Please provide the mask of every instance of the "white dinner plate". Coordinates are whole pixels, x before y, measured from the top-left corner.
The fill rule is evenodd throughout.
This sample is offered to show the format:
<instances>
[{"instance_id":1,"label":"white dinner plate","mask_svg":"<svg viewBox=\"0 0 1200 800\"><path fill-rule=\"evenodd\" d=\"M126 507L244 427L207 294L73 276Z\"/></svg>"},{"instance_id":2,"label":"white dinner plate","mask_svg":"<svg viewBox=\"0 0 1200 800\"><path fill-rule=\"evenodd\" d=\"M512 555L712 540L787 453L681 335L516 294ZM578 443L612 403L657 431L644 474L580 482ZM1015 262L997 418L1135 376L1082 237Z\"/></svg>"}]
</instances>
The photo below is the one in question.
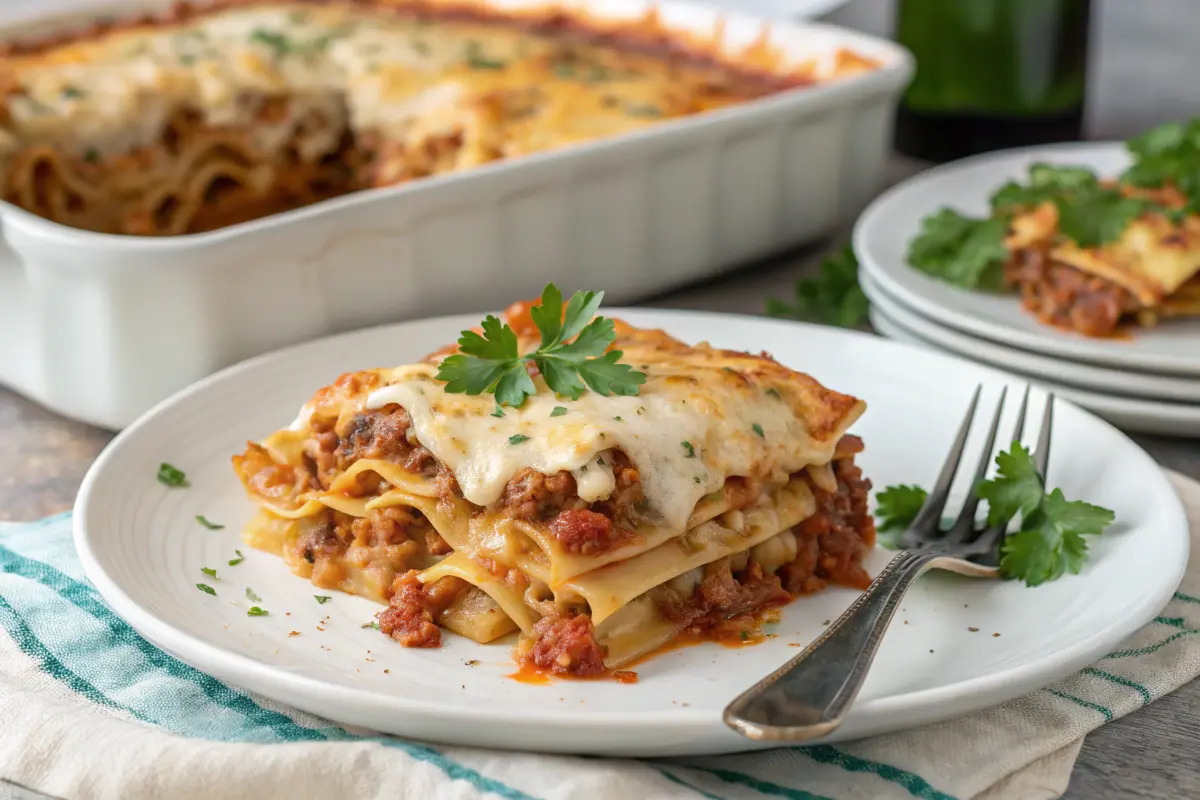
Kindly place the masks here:
<instances>
[{"instance_id":1,"label":"white dinner plate","mask_svg":"<svg viewBox=\"0 0 1200 800\"><path fill-rule=\"evenodd\" d=\"M1045 377L1025 375L1008 365L999 365L975 355L980 362L1005 369L1087 409L1125 430L1179 437L1200 437L1200 406L1147 400L1101 393L1064 384ZM869 313L871 323L877 332L891 340L960 356L967 348L958 350L948 344L953 336L918 317L910 317L902 323L892 310L873 305Z\"/></svg>"},{"instance_id":2,"label":"white dinner plate","mask_svg":"<svg viewBox=\"0 0 1200 800\"><path fill-rule=\"evenodd\" d=\"M856 592L836 588L787 606L772 638L757 646L731 649L710 643L671 651L638 666L639 682L561 681L536 686L515 681L508 643L480 645L447 633L442 649L406 650L364 625L380 607L366 600L317 589L290 573L279 558L244 547L237 532L254 511L232 471L229 456L291 421L303 401L344 371L415 361L479 322L475 315L405 323L328 338L254 359L211 376L157 406L116 438L88 472L76 503L75 541L86 572L111 607L150 641L206 673L334 721L425 740L545 751L642 756L701 754L756 748L720 722L727 701L789 658L853 601ZM939 574L922 579L906 599L849 719L828 741L858 737L945 720L1028 693L1087 665L1155 616L1178 584L1187 559L1188 533L1181 503L1152 459L1119 431L1069 403L1057 404L1050 481L1068 495L1115 509L1118 524L1095 542L1083 573L1039 588ZM869 410L853 429L868 443L860 462L878 489L894 483L932 483L974 387L985 384L985 408L1004 386L1018 394L1025 385L995 370L864 334L758 318L644 309L611 311L637 325L662 328L682 339L749 351L768 349L783 363L809 372L831 387L867 399ZM154 479L161 461L185 470L190 486L169 489ZM259 595L270 616L247 617L246 587ZM877 550L867 567L878 572L890 554ZM195 520L201 514L226 528L208 531ZM1044 396L1034 390L1031 413L1040 414ZM197 581L214 585L216 598L196 590ZM201 567L216 567L218 580L206 579ZM229 568L235 548L246 560ZM313 593L335 595L321 606Z\"/></svg>"},{"instance_id":3,"label":"white dinner plate","mask_svg":"<svg viewBox=\"0 0 1200 800\"><path fill-rule=\"evenodd\" d=\"M1022 309L1016 295L965 291L933 278L907 265L909 241L919 232L922 219L947 205L964 214L986 215L989 195L1009 180L1026 178L1028 164L1040 161L1088 166L1105 176L1117 174L1129 163L1123 145L1116 143L1091 143L1032 147L981 155L933 168L895 186L874 201L854 225L853 245L863 270L886 292L918 313L942 325L1011 346L1058 357L1127 369L1200 376L1200 318L1167 320L1154 329L1137 329L1129 339L1093 339L1044 325Z\"/></svg>"},{"instance_id":4,"label":"white dinner plate","mask_svg":"<svg viewBox=\"0 0 1200 800\"><path fill-rule=\"evenodd\" d=\"M784 20L813 19L827 14L844 5L848 0L700 0L703 4L711 6L733 13L768 19Z\"/></svg>"},{"instance_id":5,"label":"white dinner plate","mask_svg":"<svg viewBox=\"0 0 1200 800\"><path fill-rule=\"evenodd\" d=\"M1040 379L1108 395L1164 402L1174 405L1188 403L1196 418L1200 420L1200 377L1171 376L1115 369L1045 356L970 335L927 319L886 293L866 274L861 274L860 283L872 305L893 321L947 351L1034 379Z\"/></svg>"}]
</instances>

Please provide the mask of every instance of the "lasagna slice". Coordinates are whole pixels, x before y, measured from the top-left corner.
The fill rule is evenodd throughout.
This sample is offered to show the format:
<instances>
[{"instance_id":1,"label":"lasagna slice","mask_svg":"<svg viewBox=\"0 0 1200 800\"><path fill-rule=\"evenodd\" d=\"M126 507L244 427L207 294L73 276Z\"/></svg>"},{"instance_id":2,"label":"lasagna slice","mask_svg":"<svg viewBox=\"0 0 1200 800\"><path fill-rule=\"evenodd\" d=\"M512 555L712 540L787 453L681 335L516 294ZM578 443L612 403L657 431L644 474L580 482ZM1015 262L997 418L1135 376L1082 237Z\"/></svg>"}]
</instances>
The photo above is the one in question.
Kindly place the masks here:
<instances>
[{"instance_id":1,"label":"lasagna slice","mask_svg":"<svg viewBox=\"0 0 1200 800\"><path fill-rule=\"evenodd\" d=\"M636 397L585 393L574 401L554 396L540 375L532 375L538 391L519 408L500 408L491 395L450 394L435 376L450 347L417 364L344 375L307 402L295 422L234 458L235 468L260 510L244 533L248 544L280 554L294 571L322 588L339 589L389 604L378 616L380 630L407 647L437 647L444 628L482 643L519 631L514 657L538 670L579 677L607 674L680 637L746 639L754 635L763 610L836 583L862 589L870 582L861 560L874 544L875 530L867 508L869 484L854 461L863 443L846 432L866 406L774 361L771 357L685 344L660 331L636 329L616 320L616 350L647 378ZM526 352L538 342L527 304L517 304L506 316Z\"/></svg>"},{"instance_id":2,"label":"lasagna slice","mask_svg":"<svg viewBox=\"0 0 1200 800\"><path fill-rule=\"evenodd\" d=\"M1096 338L1116 334L1122 323L1133 321L1148 328L1162 318L1200 314L1196 277L1200 271L1200 217L1192 215L1176 223L1160 213L1147 212L1135 219L1115 241L1096 247L1081 247L1058 234L1058 209L1051 202L1022 210L1012 218L1006 244L1011 256L1005 267L1005 282L1019 290L1023 305L1043 322ZM1182 208L1186 200L1172 189L1145 190L1126 188L1124 193L1137 196L1153 194L1153 199L1169 208Z\"/></svg>"}]
</instances>

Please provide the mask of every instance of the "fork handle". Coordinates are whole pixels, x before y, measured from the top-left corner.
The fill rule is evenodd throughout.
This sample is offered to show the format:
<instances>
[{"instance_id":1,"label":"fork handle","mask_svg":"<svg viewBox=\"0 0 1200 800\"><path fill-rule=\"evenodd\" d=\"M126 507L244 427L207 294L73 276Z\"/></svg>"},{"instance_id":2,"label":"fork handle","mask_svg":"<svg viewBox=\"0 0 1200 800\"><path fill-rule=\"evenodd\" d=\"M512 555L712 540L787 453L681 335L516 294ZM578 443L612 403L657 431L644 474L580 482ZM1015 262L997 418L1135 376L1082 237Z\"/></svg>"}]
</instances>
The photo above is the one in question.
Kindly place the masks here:
<instances>
[{"instance_id":1,"label":"fork handle","mask_svg":"<svg viewBox=\"0 0 1200 800\"><path fill-rule=\"evenodd\" d=\"M863 684L882 638L908 588L938 559L938 555L915 551L904 551L895 556L854 604L819 637L789 662L732 701L725 709L723 717L726 724L750 739L785 742L806 741L824 736L838 727Z\"/></svg>"}]
</instances>

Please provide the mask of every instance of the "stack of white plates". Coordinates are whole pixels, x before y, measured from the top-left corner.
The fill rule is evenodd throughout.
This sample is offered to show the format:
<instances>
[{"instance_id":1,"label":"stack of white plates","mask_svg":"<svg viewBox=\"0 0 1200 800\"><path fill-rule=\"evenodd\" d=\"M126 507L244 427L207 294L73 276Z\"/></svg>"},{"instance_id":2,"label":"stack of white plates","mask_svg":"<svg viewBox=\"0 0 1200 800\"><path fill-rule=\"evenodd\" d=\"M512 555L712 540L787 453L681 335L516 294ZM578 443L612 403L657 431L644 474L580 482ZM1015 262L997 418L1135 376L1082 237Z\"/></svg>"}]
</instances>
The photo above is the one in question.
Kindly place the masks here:
<instances>
[{"instance_id":1,"label":"stack of white plates","mask_svg":"<svg viewBox=\"0 0 1200 800\"><path fill-rule=\"evenodd\" d=\"M1122 145L1105 143L1040 147L990 154L931 169L891 189L870 206L855 226L853 244L860 261L860 281L871 302L871 321L877 331L887 337L958 355L1019 375L1085 407L1128 430L1180 436L1200 436L1200 319L1166 320L1154 329L1135 329L1121 338L1092 339L1046 326L1023 310L1015 294L996 295L958 289L909 267L906 257L909 243L919 230L921 219L945 206L973 215L986 215L988 195L1008 180L1025 178L1028 164L1039 161L1089 166L1105 176L1120 173L1127 161Z\"/></svg>"}]
</instances>

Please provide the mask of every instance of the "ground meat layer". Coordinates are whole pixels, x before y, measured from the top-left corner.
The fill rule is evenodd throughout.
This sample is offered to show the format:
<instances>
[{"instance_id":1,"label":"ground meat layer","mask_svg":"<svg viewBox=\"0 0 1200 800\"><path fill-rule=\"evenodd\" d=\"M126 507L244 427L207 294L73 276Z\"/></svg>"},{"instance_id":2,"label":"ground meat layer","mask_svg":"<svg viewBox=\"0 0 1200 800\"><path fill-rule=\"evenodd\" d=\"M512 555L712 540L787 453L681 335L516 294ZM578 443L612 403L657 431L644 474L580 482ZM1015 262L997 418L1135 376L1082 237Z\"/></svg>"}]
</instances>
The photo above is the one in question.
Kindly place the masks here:
<instances>
[{"instance_id":1,"label":"ground meat layer","mask_svg":"<svg viewBox=\"0 0 1200 800\"><path fill-rule=\"evenodd\" d=\"M1038 248L1027 248L1015 252L1005 267L1005 281L1019 290L1023 306L1045 323L1058 327L1070 329L1091 337L1106 337L1115 334L1123 317L1141 308L1141 303L1126 289L1105 279L1053 261L1045 250Z\"/></svg>"}]
</instances>

